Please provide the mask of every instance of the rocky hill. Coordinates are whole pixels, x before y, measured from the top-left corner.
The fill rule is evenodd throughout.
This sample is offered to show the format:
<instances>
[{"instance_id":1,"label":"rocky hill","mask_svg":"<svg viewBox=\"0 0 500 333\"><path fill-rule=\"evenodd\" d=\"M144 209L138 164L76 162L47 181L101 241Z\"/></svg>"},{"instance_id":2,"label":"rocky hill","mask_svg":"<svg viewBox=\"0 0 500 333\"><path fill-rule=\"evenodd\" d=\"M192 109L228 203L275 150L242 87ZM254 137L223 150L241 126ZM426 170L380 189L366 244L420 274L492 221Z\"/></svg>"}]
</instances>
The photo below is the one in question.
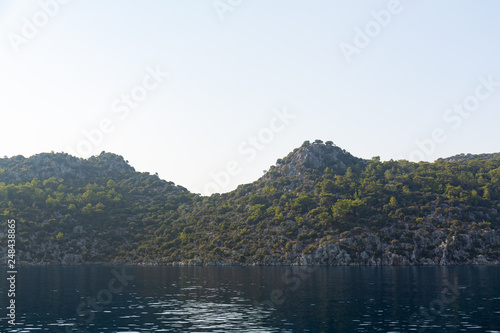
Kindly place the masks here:
<instances>
[{"instance_id":1,"label":"rocky hill","mask_svg":"<svg viewBox=\"0 0 500 333\"><path fill-rule=\"evenodd\" d=\"M381 162L377 157L367 160L357 158L328 141L315 140L312 144L308 141L272 166L266 174L253 183L239 186L235 191L204 197L191 193L184 188L150 174L137 172L120 156L104 152L88 159L79 159L66 154L41 154L26 158L19 156L0 159L0 244L3 256L7 255L6 244L7 219L16 219L18 225L16 246L18 260L25 264L50 264L113 263L199 265L417 265L440 264L500 264L500 157L493 155L415 163L402 160Z\"/></svg>"},{"instance_id":2,"label":"rocky hill","mask_svg":"<svg viewBox=\"0 0 500 333\"><path fill-rule=\"evenodd\" d=\"M456 155L446 158L440 160L458 162L464 162L476 159L495 159L500 157L500 153L493 153L473 154L469 154L471 153L465 154L464 153Z\"/></svg>"}]
</instances>

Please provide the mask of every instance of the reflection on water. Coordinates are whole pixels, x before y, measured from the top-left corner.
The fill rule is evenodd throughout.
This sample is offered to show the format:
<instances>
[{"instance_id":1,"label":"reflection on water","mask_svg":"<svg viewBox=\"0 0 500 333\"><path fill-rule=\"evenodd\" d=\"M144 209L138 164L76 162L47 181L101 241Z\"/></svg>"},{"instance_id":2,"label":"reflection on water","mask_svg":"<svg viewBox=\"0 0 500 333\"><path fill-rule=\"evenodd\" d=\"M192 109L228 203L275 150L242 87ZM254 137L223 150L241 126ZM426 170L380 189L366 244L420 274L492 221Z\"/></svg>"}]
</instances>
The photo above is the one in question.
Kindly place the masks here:
<instances>
[{"instance_id":1,"label":"reflection on water","mask_svg":"<svg viewBox=\"0 0 500 333\"><path fill-rule=\"evenodd\" d=\"M21 267L18 272L16 303L18 328L6 325L6 310L2 310L1 332L71 332L139 332L384 332L500 332L500 292L497 285L500 280L500 267L322 267L309 269L266 267L127 267L123 272L121 267L85 266L81 267ZM6 309L6 279L0 281L0 307ZM0 274L7 275L4 268Z\"/></svg>"},{"instance_id":2,"label":"reflection on water","mask_svg":"<svg viewBox=\"0 0 500 333\"><path fill-rule=\"evenodd\" d=\"M268 331L263 324L265 318L269 316L269 312L261 309L255 309L242 304L224 304L208 302L204 303L196 301L162 301L155 303L149 303L153 308L157 308L160 312L155 313L163 326L186 331L222 332L231 331L257 332Z\"/></svg>"}]
</instances>

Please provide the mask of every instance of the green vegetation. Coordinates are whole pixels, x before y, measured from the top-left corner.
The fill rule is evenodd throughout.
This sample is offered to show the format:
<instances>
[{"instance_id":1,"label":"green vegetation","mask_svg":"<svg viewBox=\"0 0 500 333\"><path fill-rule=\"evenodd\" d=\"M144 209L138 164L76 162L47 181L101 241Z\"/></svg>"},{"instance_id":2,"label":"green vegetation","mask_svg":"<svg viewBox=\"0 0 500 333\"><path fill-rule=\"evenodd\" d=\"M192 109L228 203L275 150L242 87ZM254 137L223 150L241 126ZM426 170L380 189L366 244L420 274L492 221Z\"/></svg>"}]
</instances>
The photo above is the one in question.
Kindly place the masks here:
<instances>
[{"instance_id":1,"label":"green vegetation","mask_svg":"<svg viewBox=\"0 0 500 333\"><path fill-rule=\"evenodd\" d=\"M313 143L307 142L276 163L263 177L253 183L240 186L233 192L205 197L190 193L186 189L147 173L138 173L120 156L106 153L84 160L64 154L42 154L27 158L20 156L0 159L0 211L3 230L9 217L18 220L17 245L22 260L30 262L64 262L63 257L68 254L80 256L83 262L192 262L275 263L315 254L319 248L338 243L341 250L353 257L364 251L379 259L389 250L391 255L408 256L417 249L420 257L431 258L440 244L421 240L437 237L451 249L459 246L462 236L474 232L486 232L500 227L500 157L482 158L469 157L460 161L439 160L435 162L381 161L378 157L368 160L358 159L328 141L317 140ZM465 260L481 253L495 259L498 249L490 248L480 253L467 250L469 256L457 260ZM0 246L6 247L5 233L0 239ZM385 243L383 251L376 242Z\"/></svg>"}]
</instances>

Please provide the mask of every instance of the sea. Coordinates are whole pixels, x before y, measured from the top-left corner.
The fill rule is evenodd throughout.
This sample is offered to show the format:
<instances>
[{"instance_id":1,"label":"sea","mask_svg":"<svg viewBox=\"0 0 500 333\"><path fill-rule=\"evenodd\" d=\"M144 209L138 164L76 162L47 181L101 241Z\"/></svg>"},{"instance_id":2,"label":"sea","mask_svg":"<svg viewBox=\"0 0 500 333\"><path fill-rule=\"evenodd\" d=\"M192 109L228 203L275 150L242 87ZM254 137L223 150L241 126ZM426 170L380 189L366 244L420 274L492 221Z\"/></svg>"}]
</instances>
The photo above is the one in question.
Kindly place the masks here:
<instances>
[{"instance_id":1,"label":"sea","mask_svg":"<svg viewBox=\"0 0 500 333\"><path fill-rule=\"evenodd\" d=\"M30 266L18 267L15 274L8 273L7 267L0 268L0 332L276 332L500 332L500 266L435 266L321 267L250 267L234 266L212 267L184 266Z\"/></svg>"}]
</instances>

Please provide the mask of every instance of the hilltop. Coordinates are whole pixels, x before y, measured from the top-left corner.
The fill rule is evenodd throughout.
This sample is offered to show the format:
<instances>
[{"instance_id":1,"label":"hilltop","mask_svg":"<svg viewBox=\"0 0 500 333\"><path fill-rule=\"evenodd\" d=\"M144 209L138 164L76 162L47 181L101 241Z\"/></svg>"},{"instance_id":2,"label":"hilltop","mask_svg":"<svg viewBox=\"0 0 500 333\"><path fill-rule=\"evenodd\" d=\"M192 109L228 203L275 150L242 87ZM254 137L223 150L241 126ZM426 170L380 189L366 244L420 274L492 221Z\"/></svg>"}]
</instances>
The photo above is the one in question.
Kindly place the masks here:
<instances>
[{"instance_id":1,"label":"hilltop","mask_svg":"<svg viewBox=\"0 0 500 333\"><path fill-rule=\"evenodd\" d=\"M26 158L19 156L0 159L0 211L5 231L7 218L15 218L18 222L17 245L18 259L25 264L131 263L140 264L251 265L355 265L500 264L500 154L454 157L433 162L381 161L376 156L370 160L357 158L329 141L316 140L313 144L308 141L277 162L260 178L253 183L241 185L233 192L205 197L191 193L183 187L150 174L138 172L120 156L104 152L87 160L60 153L45 153ZM0 242L6 253L6 233L1 233Z\"/></svg>"},{"instance_id":2,"label":"hilltop","mask_svg":"<svg viewBox=\"0 0 500 333\"><path fill-rule=\"evenodd\" d=\"M500 153L492 153L474 154L470 154L470 153L466 154L462 153L457 155L442 159L442 160L446 161L459 162L465 162L470 161L476 159L484 159L482 160L491 159L495 159L500 157Z\"/></svg>"}]
</instances>

